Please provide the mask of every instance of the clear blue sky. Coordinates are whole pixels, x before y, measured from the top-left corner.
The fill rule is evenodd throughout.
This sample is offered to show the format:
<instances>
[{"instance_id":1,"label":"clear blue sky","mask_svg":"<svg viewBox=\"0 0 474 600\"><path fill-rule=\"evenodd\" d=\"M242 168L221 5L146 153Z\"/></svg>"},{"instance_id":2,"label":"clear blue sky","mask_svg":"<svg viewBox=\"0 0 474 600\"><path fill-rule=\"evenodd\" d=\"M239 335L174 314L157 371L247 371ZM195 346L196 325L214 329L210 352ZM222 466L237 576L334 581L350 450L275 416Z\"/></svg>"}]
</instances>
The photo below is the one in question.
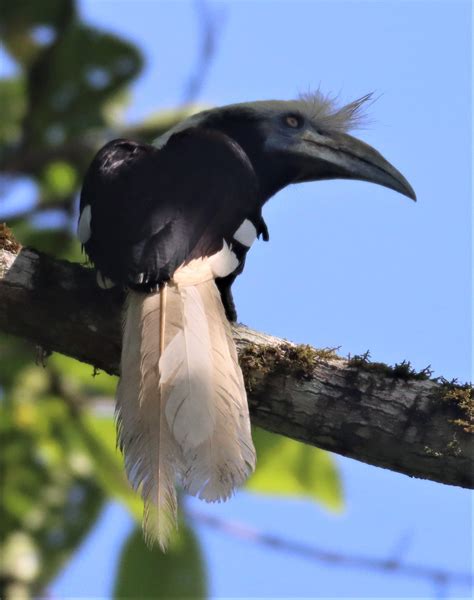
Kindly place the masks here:
<instances>
[{"instance_id":1,"label":"clear blue sky","mask_svg":"<svg viewBox=\"0 0 474 600\"><path fill-rule=\"evenodd\" d=\"M297 341L320 346L341 346L342 353L360 353L370 348L373 358L391 363L409 358L419 369L431 363L436 375L471 379L470 274L471 108L470 55L471 9L469 1L327 2L261 2L222 2L211 5L221 13L222 27L217 53L199 101L210 104L268 98L288 98L310 87L338 93L346 101L373 90L380 97L370 110L373 125L358 135L376 147L404 173L418 193L417 205L387 189L359 182L325 182L289 188L270 201L265 211L272 241L255 245L235 291L240 320L255 328ZM424 564L466 571L470 567L471 497L467 491L416 480L344 459L338 460L345 485L347 508L343 516L330 516L312 502L279 500L242 493L224 506L209 506L189 501L194 508L337 551L388 556L402 538L409 541L404 558ZM212 596L375 597L434 597L432 586L409 579L332 568L261 548L249 541L237 541L198 527L209 570ZM80 3L83 19L135 41L145 53L148 66L133 88L127 120L134 121L160 108L173 107L181 98L185 81L195 65L198 32L196 15L191 2L90 1ZM87 596L106 597L110 592L119 544L132 525L121 507L111 505L83 549L51 588L52 597ZM466 588L450 588L451 598L469 594Z\"/></svg>"}]
</instances>

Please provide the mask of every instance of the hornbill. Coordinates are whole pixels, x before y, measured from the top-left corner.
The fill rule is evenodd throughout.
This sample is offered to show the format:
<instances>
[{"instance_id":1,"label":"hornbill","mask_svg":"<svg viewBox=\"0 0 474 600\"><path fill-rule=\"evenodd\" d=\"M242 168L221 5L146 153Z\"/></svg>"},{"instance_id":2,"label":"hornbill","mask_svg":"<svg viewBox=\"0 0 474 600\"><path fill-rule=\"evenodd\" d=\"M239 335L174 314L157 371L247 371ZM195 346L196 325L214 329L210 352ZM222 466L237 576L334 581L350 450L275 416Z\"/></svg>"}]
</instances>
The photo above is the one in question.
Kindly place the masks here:
<instances>
[{"instance_id":1,"label":"hornbill","mask_svg":"<svg viewBox=\"0 0 474 600\"><path fill-rule=\"evenodd\" d=\"M128 478L144 499L144 531L147 538L165 547L177 515L176 481L189 493L208 501L225 500L243 483L255 467L255 450L252 442L246 394L229 322L237 320L230 287L243 268L248 250L257 237L269 240L261 209L268 199L288 184L338 178L362 180L380 184L415 200L415 193L403 175L370 146L346 133L360 121L361 109L369 95L338 109L332 100L317 92L292 101L261 101L236 104L208 110L188 118L157 139L153 145L122 139L112 140L97 153L85 176L81 194L78 236L97 272L97 283L106 289L117 284L128 291L124 319L121 371L116 397L118 444L124 454Z\"/></svg>"}]
</instances>

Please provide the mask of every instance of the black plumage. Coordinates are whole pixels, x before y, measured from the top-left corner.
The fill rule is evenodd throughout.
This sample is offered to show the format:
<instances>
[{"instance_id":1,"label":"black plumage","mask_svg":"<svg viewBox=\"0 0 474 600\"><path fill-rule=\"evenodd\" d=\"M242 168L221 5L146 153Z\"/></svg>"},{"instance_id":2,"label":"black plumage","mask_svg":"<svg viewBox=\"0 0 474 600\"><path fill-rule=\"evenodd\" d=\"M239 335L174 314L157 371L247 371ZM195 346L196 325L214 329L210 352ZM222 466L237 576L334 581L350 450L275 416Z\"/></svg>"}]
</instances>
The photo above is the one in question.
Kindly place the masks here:
<instances>
[{"instance_id":1,"label":"black plumage","mask_svg":"<svg viewBox=\"0 0 474 600\"><path fill-rule=\"evenodd\" d=\"M255 452L252 441L245 388L229 323L237 318L230 286L243 269L248 251L257 235L268 241L268 231L262 216L262 206L272 195L291 183L337 178L372 181L415 199L414 191L403 176L375 150L345 132L359 120L359 109L368 96L337 109L329 98L318 93L292 101L270 101L240 104L207 111L187 119L149 145L122 139L114 140L99 150L85 177L81 197L78 235L97 271L100 286L119 285L129 290L125 310L120 379L117 391L118 438L130 483L141 492L145 507L144 527L148 536L165 546L176 519L177 499L174 485L176 477L187 492L211 502L227 499L255 468Z\"/></svg>"},{"instance_id":2,"label":"black plumage","mask_svg":"<svg viewBox=\"0 0 474 600\"><path fill-rule=\"evenodd\" d=\"M81 212L87 204L91 206L91 236L84 244L86 252L98 270L114 282L137 290L150 291L171 278L178 267L196 258L213 255L222 248L223 238L233 249L241 263L248 249L234 240L233 235L245 218L251 220L259 232L268 237L261 215L261 196L257 178L251 163L235 142L223 133L213 130L192 128L173 136L163 149L122 139L114 140L103 147L94 159L85 177L81 195Z\"/></svg>"}]
</instances>

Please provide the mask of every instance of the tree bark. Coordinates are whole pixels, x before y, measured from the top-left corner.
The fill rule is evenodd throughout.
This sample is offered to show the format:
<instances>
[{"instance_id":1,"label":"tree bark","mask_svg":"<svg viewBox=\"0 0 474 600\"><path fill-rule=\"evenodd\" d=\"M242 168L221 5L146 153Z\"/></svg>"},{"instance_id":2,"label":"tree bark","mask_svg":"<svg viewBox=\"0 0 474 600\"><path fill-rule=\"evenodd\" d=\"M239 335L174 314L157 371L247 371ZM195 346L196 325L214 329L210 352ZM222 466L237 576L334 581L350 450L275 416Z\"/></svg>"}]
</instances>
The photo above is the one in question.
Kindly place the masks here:
<instances>
[{"instance_id":1,"label":"tree bark","mask_svg":"<svg viewBox=\"0 0 474 600\"><path fill-rule=\"evenodd\" d=\"M465 487L474 487L473 448L469 422L472 399L472 389L424 378L424 374L416 374L401 365L395 369L359 358L351 361L337 356L333 353L296 345L237 325L233 330L249 393L249 403L253 423L271 431L371 464L413 476ZM19 249L5 237L0 237L0 330L32 341L46 350L61 352L110 373L118 373L121 342L121 310L123 295L119 290L103 291L96 285L94 271L79 265L54 259L27 248Z\"/></svg>"}]
</instances>

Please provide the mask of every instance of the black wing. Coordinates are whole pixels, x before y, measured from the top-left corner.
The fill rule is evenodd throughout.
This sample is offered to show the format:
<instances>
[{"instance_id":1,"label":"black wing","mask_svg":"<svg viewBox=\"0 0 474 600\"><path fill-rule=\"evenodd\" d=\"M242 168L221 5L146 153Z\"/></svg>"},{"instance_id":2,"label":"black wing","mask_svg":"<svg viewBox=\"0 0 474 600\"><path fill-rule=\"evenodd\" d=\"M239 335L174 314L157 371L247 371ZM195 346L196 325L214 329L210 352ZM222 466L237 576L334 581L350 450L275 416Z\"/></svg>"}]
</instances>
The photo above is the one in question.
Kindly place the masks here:
<instances>
[{"instance_id":1,"label":"black wing","mask_svg":"<svg viewBox=\"0 0 474 600\"><path fill-rule=\"evenodd\" d=\"M80 215L90 210L90 234L84 245L88 256L102 274L115 282L136 288L150 289L169 279L180 265L195 258L213 255L221 249L224 239L230 244L234 233L244 219L259 214L258 189L256 177L248 158L232 139L218 132L192 128L171 137L163 149L122 139L112 141L99 151L86 174L81 195Z\"/></svg>"}]
</instances>

